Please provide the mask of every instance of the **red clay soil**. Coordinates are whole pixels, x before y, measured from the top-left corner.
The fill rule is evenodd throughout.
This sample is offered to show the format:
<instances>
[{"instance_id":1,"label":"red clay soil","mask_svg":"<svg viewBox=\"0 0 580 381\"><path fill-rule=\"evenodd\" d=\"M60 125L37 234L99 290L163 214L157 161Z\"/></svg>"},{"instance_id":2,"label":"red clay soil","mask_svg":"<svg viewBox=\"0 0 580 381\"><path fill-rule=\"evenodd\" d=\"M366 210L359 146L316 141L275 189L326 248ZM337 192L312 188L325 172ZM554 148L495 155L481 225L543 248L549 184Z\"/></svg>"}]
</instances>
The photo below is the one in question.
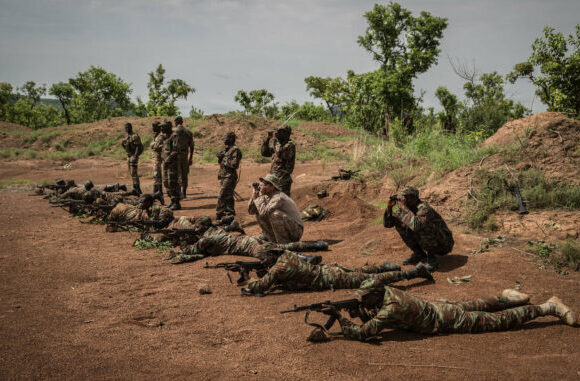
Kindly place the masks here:
<instances>
[{"instance_id":1,"label":"red clay soil","mask_svg":"<svg viewBox=\"0 0 580 381\"><path fill-rule=\"evenodd\" d=\"M3 243L0 252L0 379L356 379L578 379L580 375L580 328L566 327L553 318L541 318L516 330L495 333L430 336L396 331L388 332L379 344L339 340L316 345L305 341L310 329L301 313L280 315L279 311L300 304L351 297L350 291L295 293L279 293L262 298L241 297L239 288L229 283L225 271L202 268L206 261L171 266L157 250L138 251L132 245L137 233L106 233L103 226L83 223L59 208L51 208L43 198L27 196L31 190L17 188L0 190L0 234ZM494 295L518 282L537 304L556 294L575 310L580 312L580 272L563 275L540 269L532 256L521 251L523 247L517 237L509 236L505 246L472 256L469 251L479 248L480 236L466 232L466 227L453 219L446 206L437 208L450 222L457 242L451 255L441 258L441 270L435 273L436 284L408 280L397 285L413 295L432 300L443 298L454 300ZM306 222L304 240L325 239L335 242L323 256L324 261L354 266L391 260L400 263L409 253L395 231L377 223L382 211L363 200L369 195L358 181L336 182L324 180L335 174L340 164L325 165L315 163L296 165L293 193L300 208L316 202L331 210L332 215L322 222ZM0 179L28 179L32 181L62 177L82 181L91 177L96 183L129 182L124 163L106 159L75 160L67 171L57 163L34 161L0 162ZM216 165L193 165L188 198L177 215L214 215L218 190ZM249 183L268 172L269 164L245 164L237 191L247 199L250 193ZM237 215L250 235L259 233L257 225L247 213L245 201L236 204ZM458 286L448 283L447 277L473 275L471 281ZM319 189L328 189L330 197L319 201L314 195ZM201 285L208 284L213 293L201 296L198 291ZM144 190L152 189L150 178L143 178ZM236 257L209 258L211 264ZM312 318L322 321L322 317L314 313Z\"/></svg>"}]
</instances>

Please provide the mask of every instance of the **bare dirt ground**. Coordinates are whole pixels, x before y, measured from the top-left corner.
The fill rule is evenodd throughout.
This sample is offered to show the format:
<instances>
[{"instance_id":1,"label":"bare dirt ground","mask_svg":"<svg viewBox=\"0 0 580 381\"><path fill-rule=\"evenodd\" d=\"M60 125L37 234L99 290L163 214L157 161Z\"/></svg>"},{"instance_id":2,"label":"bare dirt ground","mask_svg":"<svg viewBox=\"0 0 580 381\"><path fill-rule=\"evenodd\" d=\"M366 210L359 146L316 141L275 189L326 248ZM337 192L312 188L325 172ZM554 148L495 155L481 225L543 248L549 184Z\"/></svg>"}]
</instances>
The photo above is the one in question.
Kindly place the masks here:
<instances>
[{"instance_id":1,"label":"bare dirt ground","mask_svg":"<svg viewBox=\"0 0 580 381\"><path fill-rule=\"evenodd\" d=\"M105 233L103 226L84 224L38 197L29 197L26 189L13 189L0 192L0 272L2 279L0 286L0 379L62 378L67 379L324 379L399 379L405 377L425 379L458 378L489 379L578 379L580 375L580 329L564 326L552 318L541 318L522 329L496 333L431 336L402 332L388 332L379 345L337 339L325 344L312 344L304 340L311 328L303 323L303 314L279 314L280 310L299 304L350 297L350 291L275 294L262 298L241 297L239 289L228 282L225 272L203 268L204 262L171 266L157 250L139 251L131 246L137 233ZM441 270L434 274L437 283L403 282L397 286L415 295L433 300L438 298L463 299L492 295L519 282L538 304L555 293L580 312L580 274L559 275L552 271L539 269L532 256L518 251L518 240L509 237L506 246L472 256L468 251L479 247L480 236L465 233L465 227L451 224L457 241L452 254L441 259ZM400 263L409 253L395 231L376 223L382 211L356 197L356 180L338 183L326 181L340 165L301 164L296 167L294 194L300 208L317 202L334 212L326 221L306 223L304 239L324 239L337 241L323 256L325 262L335 261L349 265L390 260ZM75 161L66 173L58 163L23 161L0 164L0 179L26 178L34 181L63 177L81 180L91 177L96 183L128 182L123 164L109 159ZM217 191L216 165L193 166L190 195L178 215L214 215ZM250 182L268 171L268 164L244 166L238 192L248 198ZM235 207L249 234L258 234L258 229L247 214L245 201ZM448 283L446 278L473 274L472 281L458 286ZM331 196L319 202L313 191L326 188ZM198 294L200 284L208 284L214 293L208 295ZM222 257L208 260L212 263L236 258ZM145 189L151 189L151 182L144 178Z\"/></svg>"}]
</instances>

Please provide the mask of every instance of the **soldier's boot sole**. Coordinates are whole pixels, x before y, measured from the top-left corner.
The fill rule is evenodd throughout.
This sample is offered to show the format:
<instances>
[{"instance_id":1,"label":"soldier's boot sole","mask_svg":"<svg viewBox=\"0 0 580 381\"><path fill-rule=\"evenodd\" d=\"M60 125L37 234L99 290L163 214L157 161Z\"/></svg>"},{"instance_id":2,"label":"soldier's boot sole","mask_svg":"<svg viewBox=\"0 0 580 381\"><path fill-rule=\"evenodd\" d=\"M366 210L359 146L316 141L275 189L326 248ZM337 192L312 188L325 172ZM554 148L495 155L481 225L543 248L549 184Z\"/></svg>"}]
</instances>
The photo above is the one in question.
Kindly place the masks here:
<instances>
[{"instance_id":1,"label":"soldier's boot sole","mask_svg":"<svg viewBox=\"0 0 580 381\"><path fill-rule=\"evenodd\" d=\"M520 292L514 289L507 289L503 290L501 295L505 298L510 302L510 305L523 305L528 304L530 299L529 295Z\"/></svg>"},{"instance_id":2,"label":"soldier's boot sole","mask_svg":"<svg viewBox=\"0 0 580 381\"><path fill-rule=\"evenodd\" d=\"M555 315L559 317L562 321L568 325L572 326L576 326L578 324L577 321L576 314L567 306L556 296L553 296L546 302L552 309Z\"/></svg>"},{"instance_id":3,"label":"soldier's boot sole","mask_svg":"<svg viewBox=\"0 0 580 381\"><path fill-rule=\"evenodd\" d=\"M427 266L422 263L421 263L416 266L417 272L417 277L423 278L430 281L434 282L434 279L430 271Z\"/></svg>"}]
</instances>

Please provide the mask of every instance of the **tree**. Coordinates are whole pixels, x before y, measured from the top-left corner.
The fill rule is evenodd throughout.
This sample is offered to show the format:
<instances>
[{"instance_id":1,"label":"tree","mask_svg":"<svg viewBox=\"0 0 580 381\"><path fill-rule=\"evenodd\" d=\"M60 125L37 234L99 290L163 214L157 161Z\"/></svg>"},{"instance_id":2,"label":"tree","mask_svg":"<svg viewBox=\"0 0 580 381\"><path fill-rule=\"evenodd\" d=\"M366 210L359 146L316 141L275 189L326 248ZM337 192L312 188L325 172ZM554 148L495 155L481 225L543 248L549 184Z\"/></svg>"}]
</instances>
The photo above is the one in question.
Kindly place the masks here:
<instances>
[{"instance_id":1,"label":"tree","mask_svg":"<svg viewBox=\"0 0 580 381\"><path fill-rule=\"evenodd\" d=\"M325 102L331 117L336 117L336 116L344 106L346 101L345 97L347 88L347 84L341 77L337 78L309 76L310 77L305 78L306 88L310 95L313 97L321 99Z\"/></svg>"},{"instance_id":2,"label":"tree","mask_svg":"<svg viewBox=\"0 0 580 381\"><path fill-rule=\"evenodd\" d=\"M120 116L125 114L132 110L132 104L129 95L132 91L129 84L125 82L119 77L111 73L100 67L92 66L84 72L79 72L76 77L69 80L69 84L74 89L74 93L71 104L71 119L75 122L91 122L115 116Z\"/></svg>"},{"instance_id":3,"label":"tree","mask_svg":"<svg viewBox=\"0 0 580 381\"><path fill-rule=\"evenodd\" d=\"M50 94L56 97L60 103L63 110L64 116L67 124L71 124L71 119L70 115L69 110L71 106L73 98L75 94L74 88L68 83L61 82L52 85L49 90L49 94Z\"/></svg>"},{"instance_id":4,"label":"tree","mask_svg":"<svg viewBox=\"0 0 580 381\"><path fill-rule=\"evenodd\" d=\"M459 103L457 97L453 94L444 86L439 86L436 90L435 95L443 107L443 111L439 113L438 117L442 125L446 131L455 132L457 125L457 115L459 108Z\"/></svg>"},{"instance_id":5,"label":"tree","mask_svg":"<svg viewBox=\"0 0 580 381\"><path fill-rule=\"evenodd\" d=\"M531 112L520 103L514 103L514 101L506 98L504 92L504 81L503 77L495 72L482 74L479 79L479 83L469 81L464 84L465 94L467 101L463 108L461 115L461 119L462 129L469 131L475 131L482 132L485 137L490 136L509 120L513 118L520 118Z\"/></svg>"},{"instance_id":6,"label":"tree","mask_svg":"<svg viewBox=\"0 0 580 381\"><path fill-rule=\"evenodd\" d=\"M165 85L165 70L160 63L155 71L149 73L149 80L147 84L149 91L149 101L144 105L140 98L136 99L138 103L137 108L139 110L138 114L142 114L152 116L174 116L178 114L179 110L175 104L178 99L186 99L190 94L195 93L196 90L181 79L172 79Z\"/></svg>"},{"instance_id":7,"label":"tree","mask_svg":"<svg viewBox=\"0 0 580 381\"><path fill-rule=\"evenodd\" d=\"M400 4L391 2L388 6L375 4L372 11L366 12L364 16L367 20L368 26L364 35L358 37L357 42L372 55L373 59L380 64L379 72L365 77L364 83L373 78L377 82L371 86L374 93L380 92L380 108L384 115L380 118L372 117L377 122L383 122L388 135L388 124L392 118L403 115L403 110L412 111L416 105L413 94L413 81L418 75L427 71L432 65L436 63L440 52L439 46L444 30L447 26L447 19L433 16L427 12L421 12L419 17L414 17L411 12L406 9L402 8ZM381 128L375 124L366 125L374 130ZM366 93L362 98L370 96Z\"/></svg>"},{"instance_id":8,"label":"tree","mask_svg":"<svg viewBox=\"0 0 580 381\"><path fill-rule=\"evenodd\" d=\"M275 118L278 113L278 108L277 103L273 101L275 99L273 94L264 89L260 89L258 90L253 90L248 93L243 90L239 90L234 98L234 100L242 106L247 114L259 115L271 118Z\"/></svg>"},{"instance_id":9,"label":"tree","mask_svg":"<svg viewBox=\"0 0 580 381\"><path fill-rule=\"evenodd\" d=\"M512 73L508 74L508 80L513 83L519 78L528 78L536 87L536 93L544 104L548 105L548 110L570 113L576 116L580 114L580 24L576 24L575 36L570 34L566 40L562 33L555 32L550 26L543 29L544 36L536 39L532 46L532 53L526 62L516 64Z\"/></svg>"},{"instance_id":10,"label":"tree","mask_svg":"<svg viewBox=\"0 0 580 381\"><path fill-rule=\"evenodd\" d=\"M15 96L13 93L13 88L11 84L6 82L0 82L0 120L8 120L9 115L15 101Z\"/></svg>"}]
</instances>

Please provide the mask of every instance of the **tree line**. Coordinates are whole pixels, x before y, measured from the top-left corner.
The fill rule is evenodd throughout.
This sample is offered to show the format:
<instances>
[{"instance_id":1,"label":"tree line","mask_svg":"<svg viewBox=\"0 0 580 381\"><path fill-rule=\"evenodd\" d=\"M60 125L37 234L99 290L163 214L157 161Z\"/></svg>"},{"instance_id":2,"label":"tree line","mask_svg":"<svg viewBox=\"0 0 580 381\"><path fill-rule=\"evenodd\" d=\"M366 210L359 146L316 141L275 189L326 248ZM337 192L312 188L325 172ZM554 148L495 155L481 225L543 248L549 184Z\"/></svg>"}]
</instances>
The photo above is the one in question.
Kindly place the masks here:
<instances>
[{"instance_id":1,"label":"tree line","mask_svg":"<svg viewBox=\"0 0 580 381\"><path fill-rule=\"evenodd\" d=\"M363 14L368 24L365 33L357 38L358 44L369 53L378 66L375 70L367 73L356 73L349 69L345 76L336 78L310 76L305 78L306 90L314 98L320 100L322 104L290 102L280 105L267 89L239 90L233 99L243 108L244 113L285 120L292 116L302 120L339 122L349 126L383 134L387 139L398 134L410 134L422 123L437 124L451 133L476 133L484 137L491 135L509 119L523 117L531 112L520 104L506 97L504 85L526 78L535 86L538 98L551 111L563 112L575 117L580 114L580 24L576 25L575 34L566 37L548 26L532 45L532 52L527 61L515 64L513 71L504 76L496 72L478 74L477 69L451 61L453 69L464 81L464 102L442 85L434 93L443 109L436 114L433 108L426 109L421 106L424 93L415 95L414 80L438 62L440 41L447 26L447 19L424 12L416 15L393 1L387 5L374 4L373 9ZM132 103L130 85L114 74L94 65L65 82L60 82L49 87L28 80L22 87L14 88L8 83L0 82L0 119L36 128L64 124L85 123L122 115L150 116L155 115L174 116L178 114L177 100L186 98L196 92L194 88L181 79L167 80L162 64L149 74L147 102L139 98ZM58 107L46 103L43 98L47 93L58 99ZM203 110L191 107L190 118L203 117Z\"/></svg>"}]
</instances>

